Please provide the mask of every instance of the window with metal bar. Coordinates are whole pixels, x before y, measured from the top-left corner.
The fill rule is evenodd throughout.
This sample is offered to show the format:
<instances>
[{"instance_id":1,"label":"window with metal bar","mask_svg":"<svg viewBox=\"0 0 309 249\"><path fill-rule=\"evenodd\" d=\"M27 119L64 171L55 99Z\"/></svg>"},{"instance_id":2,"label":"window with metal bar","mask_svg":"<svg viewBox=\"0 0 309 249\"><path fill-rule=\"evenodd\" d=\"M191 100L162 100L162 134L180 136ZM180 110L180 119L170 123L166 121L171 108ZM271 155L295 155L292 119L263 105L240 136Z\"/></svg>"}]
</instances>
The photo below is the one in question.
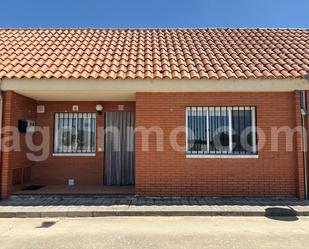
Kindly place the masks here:
<instances>
[{"instance_id":1,"label":"window with metal bar","mask_svg":"<svg viewBox=\"0 0 309 249\"><path fill-rule=\"evenodd\" d=\"M237 107L228 107L186 107L186 113L187 135L186 148L187 154L192 155L197 154L212 154L251 155L257 154L256 131L256 108L247 106Z\"/></svg>"},{"instance_id":2,"label":"window with metal bar","mask_svg":"<svg viewBox=\"0 0 309 249\"><path fill-rule=\"evenodd\" d=\"M96 135L96 113L66 113L55 113L54 139L54 153L95 153L96 147L96 143L95 139Z\"/></svg>"}]
</instances>

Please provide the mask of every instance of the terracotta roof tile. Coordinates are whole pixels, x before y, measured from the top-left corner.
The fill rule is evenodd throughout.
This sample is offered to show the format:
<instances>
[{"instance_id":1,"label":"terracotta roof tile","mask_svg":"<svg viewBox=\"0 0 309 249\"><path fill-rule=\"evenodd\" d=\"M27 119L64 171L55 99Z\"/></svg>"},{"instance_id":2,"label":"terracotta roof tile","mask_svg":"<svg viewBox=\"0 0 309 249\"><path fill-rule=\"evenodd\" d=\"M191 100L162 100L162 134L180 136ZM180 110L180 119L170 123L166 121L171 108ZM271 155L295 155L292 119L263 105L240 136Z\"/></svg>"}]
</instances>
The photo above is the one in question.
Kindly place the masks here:
<instances>
[{"instance_id":1,"label":"terracotta roof tile","mask_svg":"<svg viewBox=\"0 0 309 249\"><path fill-rule=\"evenodd\" d=\"M155 29L119 30L97 29L0 29L0 78L92 78L115 79L158 78L217 79L240 78L302 78L309 70L309 29L303 29Z\"/></svg>"}]
</instances>

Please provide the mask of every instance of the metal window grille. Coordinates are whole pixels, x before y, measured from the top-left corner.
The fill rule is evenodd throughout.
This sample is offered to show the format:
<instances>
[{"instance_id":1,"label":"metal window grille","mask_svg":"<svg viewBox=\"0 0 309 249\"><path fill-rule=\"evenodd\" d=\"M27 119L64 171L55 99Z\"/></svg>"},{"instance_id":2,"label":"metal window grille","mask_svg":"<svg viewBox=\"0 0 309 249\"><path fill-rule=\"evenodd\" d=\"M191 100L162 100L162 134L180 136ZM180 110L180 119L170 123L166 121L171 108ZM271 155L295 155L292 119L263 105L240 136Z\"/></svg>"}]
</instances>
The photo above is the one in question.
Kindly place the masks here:
<instances>
[{"instance_id":1,"label":"metal window grille","mask_svg":"<svg viewBox=\"0 0 309 249\"><path fill-rule=\"evenodd\" d=\"M233 107L186 107L186 125L187 129L186 148L187 154L215 154L248 155L257 154L256 122L256 107L241 106Z\"/></svg>"},{"instance_id":2,"label":"metal window grille","mask_svg":"<svg viewBox=\"0 0 309 249\"><path fill-rule=\"evenodd\" d=\"M96 113L70 113L67 112L63 113L55 113L54 134L54 153L94 153L96 150Z\"/></svg>"}]
</instances>

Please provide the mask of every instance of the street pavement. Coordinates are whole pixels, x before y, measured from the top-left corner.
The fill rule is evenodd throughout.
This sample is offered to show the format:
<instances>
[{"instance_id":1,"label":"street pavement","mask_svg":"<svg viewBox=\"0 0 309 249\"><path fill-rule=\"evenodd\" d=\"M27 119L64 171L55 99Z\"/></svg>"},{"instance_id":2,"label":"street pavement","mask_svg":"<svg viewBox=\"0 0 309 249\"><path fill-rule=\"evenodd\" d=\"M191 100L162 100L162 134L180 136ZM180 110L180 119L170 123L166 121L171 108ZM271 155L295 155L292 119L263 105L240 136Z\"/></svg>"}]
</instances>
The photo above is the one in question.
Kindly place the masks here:
<instances>
[{"instance_id":1,"label":"street pavement","mask_svg":"<svg viewBox=\"0 0 309 249\"><path fill-rule=\"evenodd\" d=\"M14 217L18 218L51 217L94 217L117 216L268 216L309 216L309 201L284 198L224 198L202 197L175 197L171 198L157 197L94 197L90 196L86 197L41 196L27 196L21 197L15 196L10 199L0 201L0 218L7 218Z\"/></svg>"},{"instance_id":2,"label":"street pavement","mask_svg":"<svg viewBox=\"0 0 309 249\"><path fill-rule=\"evenodd\" d=\"M218 249L216 248L258 249L305 248L309 248L309 217L280 217L276 218L256 217L198 217L114 217L80 218L20 218L0 219L0 249L74 249L85 248L98 249L102 248L113 249L147 248L151 249L158 248L188 249L197 248Z\"/></svg>"}]
</instances>

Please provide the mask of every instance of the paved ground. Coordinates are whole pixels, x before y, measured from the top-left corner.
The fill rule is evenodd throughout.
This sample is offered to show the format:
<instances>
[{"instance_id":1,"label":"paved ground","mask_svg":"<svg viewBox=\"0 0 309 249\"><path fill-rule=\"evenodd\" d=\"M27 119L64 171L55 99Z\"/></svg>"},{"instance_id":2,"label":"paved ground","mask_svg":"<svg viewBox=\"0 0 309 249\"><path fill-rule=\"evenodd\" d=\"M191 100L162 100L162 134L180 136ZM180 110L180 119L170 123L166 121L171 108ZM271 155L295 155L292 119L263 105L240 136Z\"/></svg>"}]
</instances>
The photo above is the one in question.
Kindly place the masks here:
<instances>
[{"instance_id":1,"label":"paved ground","mask_svg":"<svg viewBox=\"0 0 309 249\"><path fill-rule=\"evenodd\" d=\"M156 198L134 197L43 197L15 197L10 200L4 201L0 201L0 218L19 217L88 217L111 216L153 216L157 215L164 216L309 216L309 201L301 201L294 199L266 198L202 198Z\"/></svg>"},{"instance_id":2,"label":"paved ground","mask_svg":"<svg viewBox=\"0 0 309 249\"><path fill-rule=\"evenodd\" d=\"M86 248L97 249L103 248L114 249L145 248L149 249L166 248L188 249L199 248L215 249L220 248L255 249L282 248L295 249L308 248L309 234L309 217L304 217L292 219L276 220L260 217L107 217L103 218L60 218L0 219L0 249L7 249L73 249Z\"/></svg>"}]
</instances>

